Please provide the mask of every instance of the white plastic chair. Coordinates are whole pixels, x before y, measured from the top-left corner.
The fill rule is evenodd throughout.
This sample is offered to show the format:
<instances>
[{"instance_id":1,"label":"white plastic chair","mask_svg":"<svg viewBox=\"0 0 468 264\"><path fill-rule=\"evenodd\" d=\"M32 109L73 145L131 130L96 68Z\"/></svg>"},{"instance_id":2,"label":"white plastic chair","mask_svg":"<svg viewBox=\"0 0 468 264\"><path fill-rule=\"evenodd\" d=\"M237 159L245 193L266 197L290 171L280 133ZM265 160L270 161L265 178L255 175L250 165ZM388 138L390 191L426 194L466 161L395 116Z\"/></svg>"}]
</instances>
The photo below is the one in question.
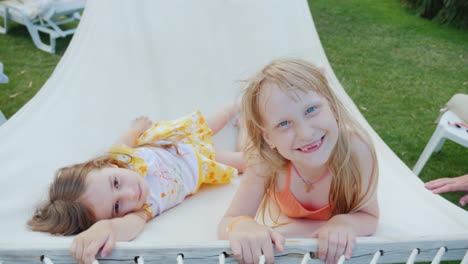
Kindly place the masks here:
<instances>
[{"instance_id":1,"label":"white plastic chair","mask_svg":"<svg viewBox=\"0 0 468 264\"><path fill-rule=\"evenodd\" d=\"M457 122L462 123L464 122L454 113L450 111L445 112L440 119L435 131L429 141L417 162L412 171L417 175L419 174L433 152L439 152L446 140L447 139L451 140L463 146L468 147L468 128L463 127L459 128L448 124Z\"/></svg>"},{"instance_id":2,"label":"white plastic chair","mask_svg":"<svg viewBox=\"0 0 468 264\"><path fill-rule=\"evenodd\" d=\"M80 12L85 8L85 0L6 0L0 1L0 17L3 17L3 26L0 24L0 33L7 34L10 20L26 26L36 47L44 51L51 53L55 53L56 39L70 35L76 31L76 27L67 29L62 28L63 25L75 21L81 20ZM40 32L49 36L49 45L41 40Z\"/></svg>"}]
</instances>

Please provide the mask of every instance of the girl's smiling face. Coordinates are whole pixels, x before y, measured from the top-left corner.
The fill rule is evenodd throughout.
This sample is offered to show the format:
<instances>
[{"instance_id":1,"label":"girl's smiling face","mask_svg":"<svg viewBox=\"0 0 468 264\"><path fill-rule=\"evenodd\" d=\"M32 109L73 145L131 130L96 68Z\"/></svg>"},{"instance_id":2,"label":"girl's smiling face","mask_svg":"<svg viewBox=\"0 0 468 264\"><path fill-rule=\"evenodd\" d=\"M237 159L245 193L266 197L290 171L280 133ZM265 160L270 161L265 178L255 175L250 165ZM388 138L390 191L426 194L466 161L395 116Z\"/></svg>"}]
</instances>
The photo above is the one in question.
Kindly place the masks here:
<instances>
[{"instance_id":1,"label":"girl's smiling face","mask_svg":"<svg viewBox=\"0 0 468 264\"><path fill-rule=\"evenodd\" d=\"M328 160L337 141L338 137L338 127L335 115L328 102L325 98L313 91L305 93L299 89L293 90L288 94L283 91L275 83L267 83L261 91L259 100L260 110L264 128L263 137L271 148L275 148L284 158L304 167L317 168L324 166Z\"/></svg>"},{"instance_id":2,"label":"girl's smiling face","mask_svg":"<svg viewBox=\"0 0 468 264\"><path fill-rule=\"evenodd\" d=\"M146 181L137 173L131 170L122 168L112 165L113 166L93 170L87 175L86 184L86 190L80 199L92 210L98 220L115 218L116 217L121 217L131 212L137 211L142 208L149 194L149 187Z\"/></svg>"}]
</instances>

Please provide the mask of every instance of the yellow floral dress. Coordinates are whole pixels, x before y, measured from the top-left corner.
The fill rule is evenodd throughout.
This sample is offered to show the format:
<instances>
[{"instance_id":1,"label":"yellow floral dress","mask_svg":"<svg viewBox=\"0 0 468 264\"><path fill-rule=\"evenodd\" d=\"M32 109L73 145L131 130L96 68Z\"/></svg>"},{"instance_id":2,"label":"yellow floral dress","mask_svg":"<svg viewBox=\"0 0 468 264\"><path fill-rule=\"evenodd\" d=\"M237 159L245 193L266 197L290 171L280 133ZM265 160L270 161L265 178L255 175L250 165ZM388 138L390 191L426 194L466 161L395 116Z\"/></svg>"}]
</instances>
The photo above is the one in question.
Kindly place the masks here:
<instances>
[{"instance_id":1,"label":"yellow floral dress","mask_svg":"<svg viewBox=\"0 0 468 264\"><path fill-rule=\"evenodd\" d=\"M173 121L161 121L156 123L141 135L137 140L135 148L123 145L114 146L109 149L111 156L123 163L127 164L129 168L140 174L147 182L150 188L150 194L144 207L150 217L154 217L182 202L186 196L196 193L202 183L217 184L229 183L231 178L237 175L237 170L232 167L216 162L214 148L211 138L212 131L208 126L201 112L197 111ZM166 143L168 138L177 139L177 150L173 147L167 149L144 144L154 142L162 145Z\"/></svg>"}]
</instances>

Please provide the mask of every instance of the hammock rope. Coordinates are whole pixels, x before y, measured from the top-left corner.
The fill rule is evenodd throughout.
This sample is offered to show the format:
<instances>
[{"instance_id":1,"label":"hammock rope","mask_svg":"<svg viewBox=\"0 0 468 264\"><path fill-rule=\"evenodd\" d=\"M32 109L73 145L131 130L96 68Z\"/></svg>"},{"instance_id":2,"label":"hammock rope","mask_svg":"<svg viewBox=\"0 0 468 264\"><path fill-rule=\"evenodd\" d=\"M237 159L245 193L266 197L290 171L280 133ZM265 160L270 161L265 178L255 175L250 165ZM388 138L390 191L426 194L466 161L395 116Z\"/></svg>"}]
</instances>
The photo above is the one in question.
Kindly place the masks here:
<instances>
[{"instance_id":1,"label":"hammock rope","mask_svg":"<svg viewBox=\"0 0 468 264\"><path fill-rule=\"evenodd\" d=\"M418 248L414 248L416 249L413 249L409 257L407 262L405 263L408 264L414 264L414 262L416 258L416 256L420 253L420 249Z\"/></svg>"},{"instance_id":2,"label":"hammock rope","mask_svg":"<svg viewBox=\"0 0 468 264\"><path fill-rule=\"evenodd\" d=\"M378 260L380 257L381 256L383 255L383 251L382 250L378 250L380 251L375 252L371 261L370 264L377 264Z\"/></svg>"},{"instance_id":3,"label":"hammock rope","mask_svg":"<svg viewBox=\"0 0 468 264\"><path fill-rule=\"evenodd\" d=\"M182 264L184 263L183 258L184 260L184 255L180 253L179 253L176 258L177 264Z\"/></svg>"},{"instance_id":4,"label":"hammock rope","mask_svg":"<svg viewBox=\"0 0 468 264\"><path fill-rule=\"evenodd\" d=\"M143 257L139 256L136 256L135 259L135 263L138 264L144 264L144 260Z\"/></svg>"},{"instance_id":5,"label":"hammock rope","mask_svg":"<svg viewBox=\"0 0 468 264\"><path fill-rule=\"evenodd\" d=\"M439 250L431 263L432 264L439 264L443 255L444 255L447 249L446 247L441 247Z\"/></svg>"},{"instance_id":6,"label":"hammock rope","mask_svg":"<svg viewBox=\"0 0 468 264\"><path fill-rule=\"evenodd\" d=\"M53 264L52 260L45 256L41 256L41 262L43 262L45 264Z\"/></svg>"},{"instance_id":7,"label":"hammock rope","mask_svg":"<svg viewBox=\"0 0 468 264\"><path fill-rule=\"evenodd\" d=\"M447 247L444 246L439 248L431 263L432 264L440 264L441 261L444 255L448 250ZM421 253L421 248L414 248L411 252L407 259L406 264L414 264L417 256ZM375 252L369 264L377 264L380 258L380 257L384 255L384 250L380 250ZM314 253L309 252L305 253L300 262L302 264L306 264L313 259ZM227 252L223 252L218 255L218 264L225 264L227 258L231 256ZM55 264L48 256L42 255L39 260L44 264ZM179 253L176 257L177 264L184 264L184 253ZM135 256L134 259L134 263L139 264L144 264L145 262L143 256ZM461 264L468 264L468 249L460 263ZM337 264L345 264L347 259L342 255L338 260ZM261 255L259 258L259 264L264 264L266 261L265 255ZM99 264L98 260L94 260L92 264ZM4 264L1 260L0 264Z\"/></svg>"}]
</instances>

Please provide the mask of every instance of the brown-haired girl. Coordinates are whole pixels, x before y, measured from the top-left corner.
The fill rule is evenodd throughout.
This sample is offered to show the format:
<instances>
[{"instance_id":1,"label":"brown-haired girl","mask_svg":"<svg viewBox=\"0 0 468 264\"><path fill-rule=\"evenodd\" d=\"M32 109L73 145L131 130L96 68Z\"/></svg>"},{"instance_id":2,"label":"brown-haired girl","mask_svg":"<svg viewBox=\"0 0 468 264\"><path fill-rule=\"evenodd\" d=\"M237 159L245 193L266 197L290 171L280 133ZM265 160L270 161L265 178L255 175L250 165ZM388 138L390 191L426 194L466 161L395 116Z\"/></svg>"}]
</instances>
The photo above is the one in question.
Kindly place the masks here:
<instances>
[{"instance_id":1,"label":"brown-haired girl","mask_svg":"<svg viewBox=\"0 0 468 264\"><path fill-rule=\"evenodd\" d=\"M49 199L37 209L32 218L28 223L33 230L65 235L78 234L73 241L70 254L80 263L92 263L98 251L102 248L100 256L105 257L112 251L116 241L128 241L134 239L143 229L147 221L182 202L186 196L196 193L202 183L229 183L231 178L243 169L244 163L241 153L221 151L216 153L210 135L218 133L239 110L239 104L232 104L226 106L219 112L205 119L202 114L198 111L173 121L161 121L154 124L146 117L139 117L133 121L132 129L123 135L107 154L83 163L73 165L59 169L49 191Z\"/></svg>"}]
</instances>

